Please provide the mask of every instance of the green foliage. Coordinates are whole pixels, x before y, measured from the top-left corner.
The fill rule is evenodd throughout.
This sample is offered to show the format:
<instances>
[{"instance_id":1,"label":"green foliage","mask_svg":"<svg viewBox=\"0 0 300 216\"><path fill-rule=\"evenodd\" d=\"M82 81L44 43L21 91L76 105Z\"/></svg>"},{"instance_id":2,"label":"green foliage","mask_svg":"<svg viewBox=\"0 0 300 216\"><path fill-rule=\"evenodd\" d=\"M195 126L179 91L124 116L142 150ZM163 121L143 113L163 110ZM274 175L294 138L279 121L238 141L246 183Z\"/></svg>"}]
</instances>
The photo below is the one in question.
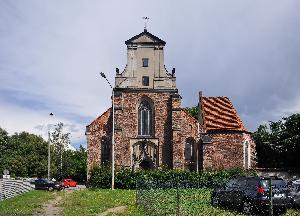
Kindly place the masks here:
<instances>
[{"instance_id":1,"label":"green foliage","mask_svg":"<svg viewBox=\"0 0 300 216\"><path fill-rule=\"evenodd\" d=\"M79 149L77 151L73 151L69 150L65 151L63 155L63 176L64 178L68 178L70 177L74 180L78 182L84 183L86 181L87 165L86 163L87 159L87 153L85 149L80 145Z\"/></svg>"},{"instance_id":2,"label":"green foliage","mask_svg":"<svg viewBox=\"0 0 300 216\"><path fill-rule=\"evenodd\" d=\"M53 153L51 159L52 165L53 163L55 167L56 168L52 169L52 176L58 179L59 179L63 178L64 166L63 167L64 163L66 166L65 160L65 156L68 156L68 153L64 153L67 151L67 147L70 142L70 133L64 133L63 130L64 124L60 121L55 127L53 132L51 133L50 140L52 145L52 149Z\"/></svg>"},{"instance_id":3,"label":"green foliage","mask_svg":"<svg viewBox=\"0 0 300 216\"><path fill-rule=\"evenodd\" d=\"M1 151L0 164L0 171L7 169L9 170L12 176L18 176L25 177L34 176L45 175L47 171L47 143L39 136L25 132L15 134L9 137L5 130L0 129L0 147Z\"/></svg>"},{"instance_id":4,"label":"green foliage","mask_svg":"<svg viewBox=\"0 0 300 216\"><path fill-rule=\"evenodd\" d=\"M160 169L152 170L141 170L133 172L130 169L125 168L117 169L115 173L115 187L121 189L136 189L136 183L140 180L156 180L164 182L169 181L186 181L190 183L199 186L208 187L212 188L216 186L224 183L231 178L235 176L256 175L255 171L251 170L235 169L214 171L200 172L199 173L180 170L158 170ZM95 166L92 170L88 186L94 188L111 188L111 167L97 167Z\"/></svg>"},{"instance_id":5,"label":"green foliage","mask_svg":"<svg viewBox=\"0 0 300 216\"><path fill-rule=\"evenodd\" d=\"M17 177L47 177L48 152L48 143L42 137L25 132L20 133L16 133L10 136L8 134L5 130L0 128L0 170L1 174L4 169L9 169L11 175ZM78 151L73 151L67 150L63 152L63 177L70 177L79 182L84 182L86 179L86 166L87 154L85 149L81 146ZM55 146L51 146L51 154L52 158L51 163L51 176L56 178L60 177L60 160L56 161L57 155L55 150Z\"/></svg>"},{"instance_id":6,"label":"green foliage","mask_svg":"<svg viewBox=\"0 0 300 216\"><path fill-rule=\"evenodd\" d=\"M190 115L191 115L196 118L198 118L199 109L198 105L197 105L190 107L186 107L186 109Z\"/></svg>"},{"instance_id":7,"label":"green foliage","mask_svg":"<svg viewBox=\"0 0 300 216\"><path fill-rule=\"evenodd\" d=\"M260 125L255 133L253 133L253 137L256 143L257 156L258 160L258 167L291 167L295 168L300 169L300 161L297 160L300 153L300 114L294 114L290 116L276 122L271 122L267 125Z\"/></svg>"}]
</instances>

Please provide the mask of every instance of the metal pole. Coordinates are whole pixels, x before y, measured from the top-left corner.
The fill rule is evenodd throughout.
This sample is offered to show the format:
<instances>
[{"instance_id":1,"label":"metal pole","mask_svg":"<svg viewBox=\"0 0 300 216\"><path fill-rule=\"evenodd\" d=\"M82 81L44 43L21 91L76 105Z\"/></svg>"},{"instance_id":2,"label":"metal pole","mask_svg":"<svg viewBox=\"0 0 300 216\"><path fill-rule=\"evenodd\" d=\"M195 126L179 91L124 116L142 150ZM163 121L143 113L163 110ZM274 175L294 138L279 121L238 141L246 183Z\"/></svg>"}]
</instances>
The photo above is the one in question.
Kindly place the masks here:
<instances>
[{"instance_id":1,"label":"metal pole","mask_svg":"<svg viewBox=\"0 0 300 216\"><path fill-rule=\"evenodd\" d=\"M269 212L270 216L273 216L273 208L272 193L272 188L271 177L268 182L269 184L269 197L270 201Z\"/></svg>"},{"instance_id":2,"label":"metal pole","mask_svg":"<svg viewBox=\"0 0 300 216\"><path fill-rule=\"evenodd\" d=\"M113 124L112 129L112 174L111 185L111 189L114 190L115 174L115 167L114 150L114 146L115 142L114 138L115 128L114 130L115 126L114 107L114 89L107 78L106 79L106 75L102 72L100 73L101 77L103 77L107 81L112 90L112 116L113 120L112 118L113 123L111 124Z\"/></svg>"},{"instance_id":3,"label":"metal pole","mask_svg":"<svg viewBox=\"0 0 300 216\"><path fill-rule=\"evenodd\" d=\"M50 135L50 128L48 131L48 179L50 179L50 140L51 142Z\"/></svg>"},{"instance_id":4,"label":"metal pole","mask_svg":"<svg viewBox=\"0 0 300 216\"><path fill-rule=\"evenodd\" d=\"M115 139L114 141L115 126L114 109L114 90L112 87L112 116L113 120L112 133L112 176L111 189L114 190L115 174L115 168L114 151L114 146L115 142L114 144Z\"/></svg>"},{"instance_id":5,"label":"metal pole","mask_svg":"<svg viewBox=\"0 0 300 216\"><path fill-rule=\"evenodd\" d=\"M200 140L199 138L197 142L196 140L196 145L197 149L196 154L196 171L199 172L199 144ZM199 121L197 124L197 136L199 136Z\"/></svg>"}]
</instances>

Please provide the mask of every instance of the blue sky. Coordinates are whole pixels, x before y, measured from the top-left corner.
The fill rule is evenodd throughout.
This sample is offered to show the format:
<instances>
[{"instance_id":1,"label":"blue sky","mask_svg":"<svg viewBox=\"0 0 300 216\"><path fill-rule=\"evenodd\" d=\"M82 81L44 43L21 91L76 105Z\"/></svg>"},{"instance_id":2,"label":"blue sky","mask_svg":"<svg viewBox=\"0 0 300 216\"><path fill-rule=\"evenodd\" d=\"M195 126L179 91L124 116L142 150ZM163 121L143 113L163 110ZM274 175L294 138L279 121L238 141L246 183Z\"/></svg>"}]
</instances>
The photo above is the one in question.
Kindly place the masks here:
<instances>
[{"instance_id":1,"label":"blue sky","mask_svg":"<svg viewBox=\"0 0 300 216\"><path fill-rule=\"evenodd\" d=\"M258 125L300 111L300 27L300 1L294 0L276 1L272 0L182 1L155 1L133 0L124 1L42 0L0 0L0 126L10 133L27 131L45 136L51 125L61 121L66 124L66 130L71 132L72 145L76 147L80 144L86 145L85 136L85 126L110 106L110 90L105 81L98 75L101 71L106 73L111 82L114 83L115 67L122 69L126 66L126 48L124 41L143 31L143 16L149 16L148 30L167 42L165 50L165 64L167 69L176 68L177 86L183 99L183 106L196 105L198 91L202 90L205 96L229 96L249 131L255 131ZM50 112L55 113L53 117L48 116Z\"/></svg>"}]
</instances>

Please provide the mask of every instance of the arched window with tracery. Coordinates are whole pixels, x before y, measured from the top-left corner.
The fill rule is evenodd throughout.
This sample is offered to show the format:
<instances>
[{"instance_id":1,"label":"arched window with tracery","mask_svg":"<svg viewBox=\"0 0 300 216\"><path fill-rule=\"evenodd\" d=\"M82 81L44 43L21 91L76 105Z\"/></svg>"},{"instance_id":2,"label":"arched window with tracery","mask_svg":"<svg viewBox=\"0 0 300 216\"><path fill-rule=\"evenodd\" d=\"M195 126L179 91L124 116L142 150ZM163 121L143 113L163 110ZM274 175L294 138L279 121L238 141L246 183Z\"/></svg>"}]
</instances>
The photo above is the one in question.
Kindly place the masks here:
<instances>
[{"instance_id":1,"label":"arched window with tracery","mask_svg":"<svg viewBox=\"0 0 300 216\"><path fill-rule=\"evenodd\" d=\"M145 99L141 101L141 102L138 109L138 135L143 136L150 136L152 135L153 121L153 113L152 108L148 100Z\"/></svg>"}]
</instances>

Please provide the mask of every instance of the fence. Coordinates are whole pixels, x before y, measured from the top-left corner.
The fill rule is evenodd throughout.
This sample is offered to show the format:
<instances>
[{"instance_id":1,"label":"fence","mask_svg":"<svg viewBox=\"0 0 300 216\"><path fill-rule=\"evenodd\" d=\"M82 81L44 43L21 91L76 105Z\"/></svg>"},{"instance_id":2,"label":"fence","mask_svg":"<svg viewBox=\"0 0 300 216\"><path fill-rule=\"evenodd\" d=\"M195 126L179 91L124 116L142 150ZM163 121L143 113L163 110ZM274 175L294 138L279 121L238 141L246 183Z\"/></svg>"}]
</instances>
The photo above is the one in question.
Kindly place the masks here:
<instances>
[{"instance_id":1,"label":"fence","mask_svg":"<svg viewBox=\"0 0 300 216\"><path fill-rule=\"evenodd\" d=\"M191 181L179 179L174 179L173 181L153 180L147 180L143 179L138 181L136 187L136 205L142 208L150 215L174 215L178 216L193 215L228 215L228 209L222 209L212 207L220 205L216 203L213 204L211 198L212 193L215 187L219 187L219 183L213 183L209 185L197 180ZM275 182L276 178L273 180L268 178L268 184L263 187L267 187L264 192L258 192L268 197L265 201L269 203L263 211L265 215L273 215L273 196L276 190L277 196L276 203L280 202L287 205L290 200L285 195L281 197L282 193L287 193L288 186L280 182ZM236 181L231 181L226 184L228 188L225 192L221 194L222 201L227 200L226 202L238 204L239 203L244 205L243 210L247 213L254 211L256 206L247 206L248 202L243 202L243 197L238 197L235 188L238 184ZM247 185L245 179L241 179L240 185L245 185L240 188L250 187L251 194L252 192L251 186ZM241 215L241 212L236 212L238 205L236 205L234 210L231 215ZM230 193L230 189L234 189L234 193ZM256 193L257 189L255 187L253 193ZM238 202L234 199L241 199ZM231 195L227 197L223 197L226 195ZM281 202L279 199L285 199ZM230 185L234 182L232 186Z\"/></svg>"},{"instance_id":2,"label":"fence","mask_svg":"<svg viewBox=\"0 0 300 216\"><path fill-rule=\"evenodd\" d=\"M0 201L4 200L5 199L11 198L15 196L29 191L34 189L34 185L32 185L28 182L25 182L21 180L2 179L0 179Z\"/></svg>"},{"instance_id":3,"label":"fence","mask_svg":"<svg viewBox=\"0 0 300 216\"><path fill-rule=\"evenodd\" d=\"M211 205L211 198L210 200L212 189L207 187L199 182L191 182L183 180L174 179L174 181L145 180L137 181L136 199L137 205L142 208L151 215L205 215L210 213L214 211Z\"/></svg>"}]
</instances>

